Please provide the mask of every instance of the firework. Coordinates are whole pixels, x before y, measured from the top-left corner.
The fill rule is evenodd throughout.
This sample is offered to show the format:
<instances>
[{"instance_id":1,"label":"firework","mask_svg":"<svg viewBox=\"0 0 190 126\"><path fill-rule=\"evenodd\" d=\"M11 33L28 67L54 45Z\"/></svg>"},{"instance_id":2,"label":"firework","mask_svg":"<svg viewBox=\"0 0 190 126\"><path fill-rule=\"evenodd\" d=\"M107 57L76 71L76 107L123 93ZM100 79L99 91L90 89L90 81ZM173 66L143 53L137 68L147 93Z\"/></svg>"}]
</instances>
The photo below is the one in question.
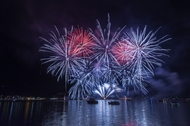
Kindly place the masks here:
<instances>
[{"instance_id":1,"label":"firework","mask_svg":"<svg viewBox=\"0 0 190 126\"><path fill-rule=\"evenodd\" d=\"M57 80L59 81L64 75L65 77L65 94L67 90L67 86L66 86L71 75L75 75L76 76L83 68L84 70L84 60L80 57L78 57L79 55L84 53L81 48L81 46L77 46L83 42L79 43L73 37L72 39L68 39L69 34L73 34L77 31L73 31L73 29L70 30L72 31L67 31L67 29L64 29L64 35L61 35L57 28L55 26L56 32L55 34L53 31L50 34L51 39L48 40L44 38L40 38L46 42L40 49L40 51L44 52L49 53L49 57L45 58L43 58L40 60L44 63L42 64L50 64L48 68L47 69L47 73L51 72L51 74L57 76ZM83 39L86 37L82 36L81 39L82 37L81 41L84 40L86 41L83 43L86 43L91 42L91 38L89 38ZM78 34L87 34L86 31L80 30ZM88 48L85 46L89 44L84 45L82 47L84 47Z\"/></svg>"},{"instance_id":2,"label":"firework","mask_svg":"<svg viewBox=\"0 0 190 126\"><path fill-rule=\"evenodd\" d=\"M73 99L77 98L78 99L82 98L83 99L87 96L91 94L92 93L91 89L92 90L90 85L88 84L90 83L86 83L82 80L84 79L78 78L77 79L75 78L76 81L74 85L70 88L69 92L68 92L70 97Z\"/></svg>"},{"instance_id":3,"label":"firework","mask_svg":"<svg viewBox=\"0 0 190 126\"><path fill-rule=\"evenodd\" d=\"M98 78L93 73L93 69L89 61L87 60L85 60L85 64L84 69L79 72L77 73L79 74L72 75L72 80L69 82L74 85L70 88L69 92L69 96L73 99L77 98L78 99L82 98L82 99L92 94L92 91L94 87L97 83L98 82Z\"/></svg>"},{"instance_id":4,"label":"firework","mask_svg":"<svg viewBox=\"0 0 190 126\"><path fill-rule=\"evenodd\" d=\"M116 43L112 48L112 50L111 50L115 58L120 65L124 65L130 63L131 59L133 59L133 57L132 53L133 49L132 46L129 45L127 41L123 41Z\"/></svg>"},{"instance_id":5,"label":"firework","mask_svg":"<svg viewBox=\"0 0 190 126\"><path fill-rule=\"evenodd\" d=\"M91 34L89 34L89 32L85 30L82 29L84 28L80 28L76 29L69 33L68 38L67 42L68 41L70 42L74 45L71 46L71 54L81 57L84 57L89 56L93 54L93 50L92 49L94 48L92 48L94 44L93 38Z\"/></svg>"},{"instance_id":6,"label":"firework","mask_svg":"<svg viewBox=\"0 0 190 126\"><path fill-rule=\"evenodd\" d=\"M165 49L162 49L160 44L167 41L171 39L166 36L164 36L158 40L155 35L159 29L154 32L150 31L151 32L146 33L146 25L142 31L139 31L139 27L135 32L132 28L129 32L125 32L122 37L121 34L125 27L121 28L122 29L118 28L115 32L111 33L111 24L109 14L108 17L108 23L106 29L102 29L100 22L97 19L97 26L98 32L89 31L82 28L73 28L69 31L65 28L62 36L55 26L56 32L50 32L50 39L41 38L46 42L40 49L41 52L49 53L49 56L41 59L43 64L48 64L47 73L51 73L52 75L57 76L58 82L64 75L65 85L65 97L67 94L67 83L73 84L69 91L69 96L74 99L75 98L80 99L89 96L93 93L100 95L102 98L106 98L117 91L121 91L120 84L124 89L124 91L127 91L128 95L132 87L135 91L138 90L147 95L148 91L146 88L147 83L147 79L154 75L154 66L160 66L163 62L160 58L167 55L163 54L169 50Z\"/></svg>"},{"instance_id":7,"label":"firework","mask_svg":"<svg viewBox=\"0 0 190 126\"><path fill-rule=\"evenodd\" d=\"M129 42L132 49L131 52L132 56L131 56L133 61L133 65L137 71L142 67L148 71L153 75L154 65L158 66L162 66L160 65L164 62L158 58L162 56L167 56L167 55L163 53L169 51L166 49L162 49L160 46L160 44L167 41L171 39L172 38L167 38L167 36L163 36L162 38L158 39L155 36L155 35L159 29L154 32L148 32L146 35L146 25L143 30L139 32L139 28L138 27L136 32L132 29L131 28L130 32L126 32L124 37L127 42Z\"/></svg>"},{"instance_id":8,"label":"firework","mask_svg":"<svg viewBox=\"0 0 190 126\"><path fill-rule=\"evenodd\" d=\"M148 82L143 78L145 76L141 75L143 76L139 76L139 74L137 74L137 73L124 70L125 71L120 72L122 73L121 76L122 76L121 78L121 82L122 86L124 89L124 91L126 91L128 96L129 96L130 90L130 89L134 89L134 91L140 90L140 91L144 93L142 94L147 94L148 92L148 90L146 88Z\"/></svg>"},{"instance_id":9,"label":"firework","mask_svg":"<svg viewBox=\"0 0 190 126\"><path fill-rule=\"evenodd\" d=\"M158 57L165 56L167 56L163 53L169 51L166 49L162 49L160 46L160 44L167 41L171 39L172 38L167 38L167 36L163 36L162 38L158 39L155 36L155 35L158 30L155 32L148 32L146 35L146 25L143 30L144 31L139 31L138 27L136 32L132 29L128 32L125 33L124 40L122 41L126 41L129 44L131 48L130 53L131 59L132 61L129 67L128 66L128 71L130 71L132 76L130 78L129 73L126 80L126 78L122 78L122 81L126 83L122 83L124 87L128 85L132 84L133 87L137 87L139 89L145 94L148 92L145 87L144 82L147 82L147 78L148 78L154 75L154 66L162 66L160 65L164 62Z\"/></svg>"},{"instance_id":10,"label":"firework","mask_svg":"<svg viewBox=\"0 0 190 126\"><path fill-rule=\"evenodd\" d=\"M102 85L97 85L97 86L94 91L94 93L99 95L100 96L104 99L106 99L108 97L112 94L116 92L120 92L123 90L116 84L111 84L105 83Z\"/></svg>"},{"instance_id":11,"label":"firework","mask_svg":"<svg viewBox=\"0 0 190 126\"><path fill-rule=\"evenodd\" d=\"M113 45L118 41L119 36L121 32L124 28L124 26L122 29L118 28L113 34L112 36L110 29L111 31L111 24L109 14L108 16L108 22L107 27L106 29L102 29L100 22L97 20L98 25L97 26L98 32L97 34L99 35L93 34L92 35L95 41L94 52L93 58L94 57L96 59L101 61L102 62L106 63L106 64L109 68L109 64L113 61L113 62L117 61L114 56L111 50Z\"/></svg>"}]
</instances>

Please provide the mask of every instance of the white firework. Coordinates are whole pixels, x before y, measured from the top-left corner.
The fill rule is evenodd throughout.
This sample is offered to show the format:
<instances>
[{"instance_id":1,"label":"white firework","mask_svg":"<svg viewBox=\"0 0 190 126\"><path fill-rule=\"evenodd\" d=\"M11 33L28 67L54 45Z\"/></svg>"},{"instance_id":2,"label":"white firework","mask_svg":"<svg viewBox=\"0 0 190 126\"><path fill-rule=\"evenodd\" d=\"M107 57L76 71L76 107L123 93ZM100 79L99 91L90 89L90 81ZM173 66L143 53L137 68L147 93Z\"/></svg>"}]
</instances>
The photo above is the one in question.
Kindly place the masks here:
<instances>
[{"instance_id":1,"label":"white firework","mask_svg":"<svg viewBox=\"0 0 190 126\"><path fill-rule=\"evenodd\" d=\"M39 51L48 53L50 55L46 58L42 58L41 60L43 64L48 64L47 73L51 73L53 75L57 76L57 81L59 81L64 75L65 85L65 96L67 93L67 85L69 78L70 80L71 75L75 75L79 73L78 72L84 69L84 60L76 56L80 53L73 53L73 45L74 45L73 41L68 41L67 36L68 38L69 32L70 32L74 31L73 30L72 28L71 31L68 32L66 28L64 30L64 35L61 35L58 30L55 26L56 32L55 34L52 30L50 34L49 34L51 38L48 40L44 38L40 38L45 41L45 44L41 47Z\"/></svg>"},{"instance_id":2,"label":"white firework","mask_svg":"<svg viewBox=\"0 0 190 126\"><path fill-rule=\"evenodd\" d=\"M92 35L95 41L94 52L93 58L96 60L100 60L100 62L104 62L109 68L109 65L113 62L117 62L117 61L114 56L111 50L112 50L112 46L116 43L117 43L119 36L121 32L124 28L124 26L122 29L118 28L113 34L112 36L110 29L111 31L111 24L109 14L108 15L108 22L107 27L106 29L102 29L100 22L97 19L98 26L97 24L98 32L99 33L93 34L92 32Z\"/></svg>"},{"instance_id":3,"label":"white firework","mask_svg":"<svg viewBox=\"0 0 190 126\"><path fill-rule=\"evenodd\" d=\"M97 86L94 91L94 93L99 95L100 96L104 99L105 99L111 95L112 94L116 92L120 92L123 90L118 86L120 85L115 84L105 83L102 85L97 85Z\"/></svg>"},{"instance_id":4,"label":"white firework","mask_svg":"<svg viewBox=\"0 0 190 126\"><path fill-rule=\"evenodd\" d=\"M50 34L50 39L40 38L46 42L40 49L39 51L44 52L49 54L49 56L41 59L43 64L48 64L47 73L51 73L53 76L57 76L58 81L64 77L65 83L65 97L67 94L67 85L69 81L73 86L69 89L69 94L73 99L75 98L79 99L91 95L93 92L99 95L104 99L108 97L112 94L118 91L121 91L120 84L129 94L129 89L134 88L134 90L139 90L145 94L149 91L146 89L147 79L154 75L154 70L155 66L160 66L164 63L161 59L162 56L166 56L167 49L162 49L160 44L167 41L171 39L166 36L164 36L159 39L156 38L155 35L159 29L154 32L146 32L147 27L145 26L141 32L138 27L135 32L132 28L129 32L125 32L121 39L121 33L125 27L119 28L113 33L111 31L111 24L109 14L108 17L108 23L106 29L102 29L100 22L97 19L97 26L98 32L91 32L81 29L74 29L72 28L69 32L65 27L63 36L61 35L55 26L56 32L55 34L53 31Z\"/></svg>"},{"instance_id":5,"label":"white firework","mask_svg":"<svg viewBox=\"0 0 190 126\"><path fill-rule=\"evenodd\" d=\"M123 38L125 39L122 41L126 41L131 48L130 57L131 55L131 61L132 61L129 67L128 68L132 73L133 77L127 80L133 79L131 80L133 80L136 78L135 82L129 81L126 85L131 83L129 82L132 82L134 86L135 87L137 83L139 88L145 95L147 92L142 82L146 82L146 79L154 75L154 67L157 66L162 66L160 65L164 62L158 57L164 56L168 56L167 55L163 53L169 51L166 49L162 49L160 45L162 43L167 41L171 39L172 38L168 38L167 35L162 37L159 39L156 38L155 35L159 29L154 32L151 31L151 32L146 33L146 25L143 30L144 31L139 31L138 27L136 32L132 29L131 28L130 32L126 32Z\"/></svg>"}]
</instances>

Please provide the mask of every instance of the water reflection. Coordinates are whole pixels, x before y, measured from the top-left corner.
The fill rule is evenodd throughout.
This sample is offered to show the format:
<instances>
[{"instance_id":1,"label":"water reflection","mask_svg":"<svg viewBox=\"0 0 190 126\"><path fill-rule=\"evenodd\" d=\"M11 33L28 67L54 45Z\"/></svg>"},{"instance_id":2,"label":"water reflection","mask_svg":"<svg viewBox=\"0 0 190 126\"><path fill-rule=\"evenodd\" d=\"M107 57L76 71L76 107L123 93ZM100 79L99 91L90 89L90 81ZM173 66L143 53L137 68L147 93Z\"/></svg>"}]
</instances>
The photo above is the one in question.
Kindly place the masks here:
<instances>
[{"instance_id":1,"label":"water reflection","mask_svg":"<svg viewBox=\"0 0 190 126\"><path fill-rule=\"evenodd\" d=\"M188 117L190 117L189 111L190 109L188 103L181 103L181 107L171 106L168 102L163 103L147 100L138 100L130 101L120 100L120 105L108 105L108 100L98 100L99 103L94 105L89 104L85 101L81 100L81 101L70 100L72 101L61 101L57 102L47 101L18 101L14 102L10 101L4 101L0 102L0 122L1 126L29 126L27 125L34 126L50 126L54 125L59 126L104 126L161 126L186 125L190 125L190 121Z\"/></svg>"}]
</instances>

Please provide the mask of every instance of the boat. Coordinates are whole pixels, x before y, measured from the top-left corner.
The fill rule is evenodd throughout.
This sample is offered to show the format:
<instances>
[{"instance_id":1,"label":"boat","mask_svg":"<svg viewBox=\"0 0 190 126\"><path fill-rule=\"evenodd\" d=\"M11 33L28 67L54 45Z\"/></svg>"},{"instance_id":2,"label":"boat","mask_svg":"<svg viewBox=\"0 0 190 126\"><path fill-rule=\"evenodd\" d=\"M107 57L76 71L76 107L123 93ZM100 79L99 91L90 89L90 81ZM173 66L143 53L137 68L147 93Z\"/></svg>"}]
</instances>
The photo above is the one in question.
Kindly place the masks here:
<instances>
[{"instance_id":1,"label":"boat","mask_svg":"<svg viewBox=\"0 0 190 126\"><path fill-rule=\"evenodd\" d=\"M171 102L170 104L173 106L180 106L179 102Z\"/></svg>"},{"instance_id":2,"label":"boat","mask_svg":"<svg viewBox=\"0 0 190 126\"><path fill-rule=\"evenodd\" d=\"M107 103L110 105L120 105L120 102L118 101L112 101Z\"/></svg>"},{"instance_id":3,"label":"boat","mask_svg":"<svg viewBox=\"0 0 190 126\"><path fill-rule=\"evenodd\" d=\"M90 104L98 104L98 101L94 99L90 98L88 101L87 99L87 103Z\"/></svg>"}]
</instances>

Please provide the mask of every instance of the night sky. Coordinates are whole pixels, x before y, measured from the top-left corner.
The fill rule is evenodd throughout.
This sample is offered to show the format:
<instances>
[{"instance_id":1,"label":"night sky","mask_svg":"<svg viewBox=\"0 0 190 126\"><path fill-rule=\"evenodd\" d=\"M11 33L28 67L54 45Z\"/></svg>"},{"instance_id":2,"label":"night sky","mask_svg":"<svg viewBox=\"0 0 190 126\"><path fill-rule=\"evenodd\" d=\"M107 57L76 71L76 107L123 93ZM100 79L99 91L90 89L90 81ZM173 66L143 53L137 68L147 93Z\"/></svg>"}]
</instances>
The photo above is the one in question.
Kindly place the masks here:
<instances>
[{"instance_id":1,"label":"night sky","mask_svg":"<svg viewBox=\"0 0 190 126\"><path fill-rule=\"evenodd\" d=\"M150 96L154 96L165 97L169 96L184 97L190 97L190 77L190 20L190 5L188 2L180 0L179 1L169 0L141 0L143 1L135 0L128 1L128 0L119 1L121 0L102 0L86 1L80 0L67 2L63 0L1 0L0 5L0 43L1 41L0 50L0 94L9 94L30 95L39 96L55 94L64 91L64 81L57 82L56 77L52 77L50 74L46 74L46 70L47 66L41 65L40 58L42 58L42 54L38 50L45 43L38 38L41 37L48 38L48 33L53 30L55 24L60 31L62 28L66 28L70 29L72 25L76 27L80 26L86 29L90 28L94 30L96 29L96 19L99 20L103 28L106 28L108 12L109 13L112 25L111 29L114 31L119 27L127 26L125 30L132 28L136 29L138 27L142 30L146 24L147 26L147 31L156 31L160 26L161 28L156 35L159 38L165 35L167 35L173 39L162 44L161 47L170 50L167 54L171 57L164 57L161 59L165 62L162 67L156 67L155 72L155 77L150 80L150 84L148 88Z\"/></svg>"}]
</instances>

